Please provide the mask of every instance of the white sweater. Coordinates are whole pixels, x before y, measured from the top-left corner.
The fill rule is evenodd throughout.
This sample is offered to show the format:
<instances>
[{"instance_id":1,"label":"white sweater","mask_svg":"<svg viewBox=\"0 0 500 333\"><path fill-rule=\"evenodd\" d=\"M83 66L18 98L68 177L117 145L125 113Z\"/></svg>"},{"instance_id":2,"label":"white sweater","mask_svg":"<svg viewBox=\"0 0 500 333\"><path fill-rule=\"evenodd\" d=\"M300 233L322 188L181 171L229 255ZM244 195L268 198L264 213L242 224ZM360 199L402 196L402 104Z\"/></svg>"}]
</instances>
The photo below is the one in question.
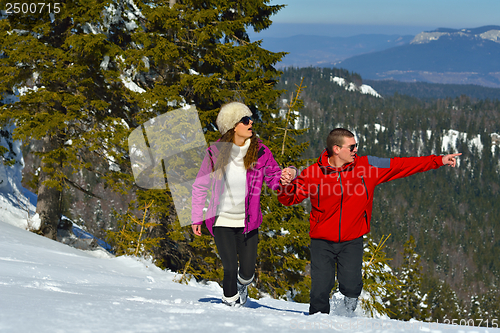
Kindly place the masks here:
<instances>
[{"instance_id":1,"label":"white sweater","mask_svg":"<svg viewBox=\"0 0 500 333\"><path fill-rule=\"evenodd\" d=\"M230 157L226 167L225 178L225 190L222 194L218 211L218 218L214 226L235 227L244 227L245 215L246 176L246 170L244 166L244 157L246 154L250 145L250 139L247 139L242 147L233 144Z\"/></svg>"}]
</instances>

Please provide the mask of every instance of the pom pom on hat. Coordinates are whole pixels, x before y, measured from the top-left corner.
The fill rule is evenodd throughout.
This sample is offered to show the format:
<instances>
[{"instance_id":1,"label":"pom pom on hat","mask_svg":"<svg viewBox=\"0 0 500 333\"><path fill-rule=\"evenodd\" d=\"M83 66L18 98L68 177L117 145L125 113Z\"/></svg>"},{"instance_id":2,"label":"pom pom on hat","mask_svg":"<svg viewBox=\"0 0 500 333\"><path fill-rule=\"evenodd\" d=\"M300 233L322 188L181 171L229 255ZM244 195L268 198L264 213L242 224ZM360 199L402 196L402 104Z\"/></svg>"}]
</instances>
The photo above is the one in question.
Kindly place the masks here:
<instances>
[{"instance_id":1,"label":"pom pom on hat","mask_svg":"<svg viewBox=\"0 0 500 333\"><path fill-rule=\"evenodd\" d=\"M252 113L248 107L244 104L239 102L230 102L230 103L223 105L217 117L216 122L218 128L221 134L223 135L229 130L235 126L243 117L247 116L251 117Z\"/></svg>"}]
</instances>

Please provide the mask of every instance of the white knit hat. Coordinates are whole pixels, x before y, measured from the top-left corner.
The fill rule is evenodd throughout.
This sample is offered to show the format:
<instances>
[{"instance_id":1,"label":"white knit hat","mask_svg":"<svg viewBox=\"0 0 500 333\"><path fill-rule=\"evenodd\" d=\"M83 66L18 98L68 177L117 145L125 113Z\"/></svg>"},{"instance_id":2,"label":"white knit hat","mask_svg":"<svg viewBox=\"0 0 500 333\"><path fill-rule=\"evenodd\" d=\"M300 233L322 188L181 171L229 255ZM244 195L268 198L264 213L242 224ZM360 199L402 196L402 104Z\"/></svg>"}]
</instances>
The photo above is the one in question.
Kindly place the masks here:
<instances>
[{"instance_id":1,"label":"white knit hat","mask_svg":"<svg viewBox=\"0 0 500 333\"><path fill-rule=\"evenodd\" d=\"M223 105L217 117L216 122L218 128L221 134L223 135L229 130L233 128L243 117L247 116L251 117L252 113L248 107L244 104L239 102L230 102L230 103Z\"/></svg>"}]
</instances>

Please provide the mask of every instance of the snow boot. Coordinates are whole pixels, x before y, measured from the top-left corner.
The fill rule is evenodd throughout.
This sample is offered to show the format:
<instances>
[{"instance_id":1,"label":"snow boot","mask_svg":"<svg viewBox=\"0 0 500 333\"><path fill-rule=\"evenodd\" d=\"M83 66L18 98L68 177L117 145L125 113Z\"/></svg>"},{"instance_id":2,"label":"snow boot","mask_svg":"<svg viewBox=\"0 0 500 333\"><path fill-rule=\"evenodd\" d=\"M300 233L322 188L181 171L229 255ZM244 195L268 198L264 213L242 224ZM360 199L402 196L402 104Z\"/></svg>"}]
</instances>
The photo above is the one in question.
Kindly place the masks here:
<instances>
[{"instance_id":1,"label":"snow boot","mask_svg":"<svg viewBox=\"0 0 500 333\"><path fill-rule=\"evenodd\" d=\"M354 314L354 310L356 310L356 306L358 306L358 299L357 297L355 298L344 296L344 304L348 315L350 315Z\"/></svg>"},{"instance_id":2,"label":"snow boot","mask_svg":"<svg viewBox=\"0 0 500 333\"><path fill-rule=\"evenodd\" d=\"M240 307L241 305L240 300L240 296L237 292L237 294L231 297L227 297L223 295L222 299L222 303L228 306L233 307Z\"/></svg>"},{"instance_id":3,"label":"snow boot","mask_svg":"<svg viewBox=\"0 0 500 333\"><path fill-rule=\"evenodd\" d=\"M344 304L348 315L353 315L354 312L357 306L358 300L358 298L353 298L345 296L344 299Z\"/></svg>"},{"instance_id":4,"label":"snow boot","mask_svg":"<svg viewBox=\"0 0 500 333\"><path fill-rule=\"evenodd\" d=\"M248 294L248 287L253 280L253 275L251 279L247 280L242 279L238 274L237 285L237 289L240 296L240 301L241 305L243 305L247 302Z\"/></svg>"}]
</instances>

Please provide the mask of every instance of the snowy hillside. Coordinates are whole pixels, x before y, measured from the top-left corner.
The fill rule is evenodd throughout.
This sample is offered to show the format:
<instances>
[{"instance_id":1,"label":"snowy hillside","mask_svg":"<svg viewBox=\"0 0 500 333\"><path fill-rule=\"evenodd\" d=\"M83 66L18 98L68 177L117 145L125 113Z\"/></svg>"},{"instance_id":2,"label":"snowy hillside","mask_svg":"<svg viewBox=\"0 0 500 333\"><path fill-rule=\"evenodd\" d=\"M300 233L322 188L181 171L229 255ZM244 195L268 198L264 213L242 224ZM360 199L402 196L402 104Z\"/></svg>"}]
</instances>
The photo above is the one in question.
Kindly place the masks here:
<instances>
[{"instance_id":1,"label":"snowy hillside","mask_svg":"<svg viewBox=\"0 0 500 333\"><path fill-rule=\"evenodd\" d=\"M351 91L358 91L363 94L369 94L379 98L381 98L380 94L371 87L371 86L364 84L358 87L353 83L348 83L344 78L334 77L330 76L330 81L336 83L341 86L345 87L346 90Z\"/></svg>"},{"instance_id":2,"label":"snowy hillside","mask_svg":"<svg viewBox=\"0 0 500 333\"><path fill-rule=\"evenodd\" d=\"M345 90L350 91L357 92L363 94L368 94L374 96L378 98L383 98L380 94L370 86L365 84L358 86L352 82L348 82L343 78L335 76L330 74L329 80L344 88ZM306 116L302 116L299 111L294 111L295 115L300 116L295 120L293 128L297 130L310 127L310 119ZM280 103L281 107L279 111L279 116L286 119L286 117L288 110L288 99L281 99ZM285 85L288 83L285 79Z\"/></svg>"},{"instance_id":3,"label":"snowy hillside","mask_svg":"<svg viewBox=\"0 0 500 333\"><path fill-rule=\"evenodd\" d=\"M21 183L22 179L22 171L24 167L24 161L21 149L21 142L12 140L13 125L2 128L0 139L0 145L9 150L2 156L4 161L8 159L14 161L13 165L6 165L0 161L0 214L11 223L19 227L28 229L33 228L37 229L40 225L40 220L37 214L35 214L36 202L36 195L23 188Z\"/></svg>"},{"instance_id":4,"label":"snowy hillside","mask_svg":"<svg viewBox=\"0 0 500 333\"><path fill-rule=\"evenodd\" d=\"M450 129L451 130L443 130L440 136L441 140L441 144L440 148L442 152L449 152L453 153L459 151L459 146L461 142L465 142L467 145L470 151L477 151L480 158L484 147L482 143L480 133L472 137L469 136L465 133ZM417 155L422 155L424 144L422 133L413 132L407 137L410 139L418 146ZM500 135L497 133L491 133L490 135L492 144L490 148L492 155L498 155L500 151ZM375 134L387 131L387 128L379 124L373 124ZM425 134L427 140L430 140L433 132L428 129ZM402 151L398 148L392 151L399 155ZM396 137L401 133L398 129L394 133ZM359 137L363 137L363 135L359 133L354 133ZM436 146L431 153L436 154ZM364 125L364 128L369 128L369 125ZM458 166L460 166L460 160L457 160ZM377 144L379 140L375 139L375 143Z\"/></svg>"},{"instance_id":5,"label":"snowy hillside","mask_svg":"<svg viewBox=\"0 0 500 333\"><path fill-rule=\"evenodd\" d=\"M353 318L337 315L318 314L307 316L308 305L265 298L258 300L250 299L247 308L229 308L220 302L221 290L217 283L199 284L192 281L187 285L174 282L180 276L161 270L147 261L126 257L112 257L103 251L82 251L23 230L5 222L14 222L4 214L9 208L4 206L0 218L0 318L0 332L132 332L288 332L296 329L312 331L334 330L357 332L500 332L500 329L491 329L418 322L402 322L393 320L365 318L359 313Z\"/></svg>"}]
</instances>

